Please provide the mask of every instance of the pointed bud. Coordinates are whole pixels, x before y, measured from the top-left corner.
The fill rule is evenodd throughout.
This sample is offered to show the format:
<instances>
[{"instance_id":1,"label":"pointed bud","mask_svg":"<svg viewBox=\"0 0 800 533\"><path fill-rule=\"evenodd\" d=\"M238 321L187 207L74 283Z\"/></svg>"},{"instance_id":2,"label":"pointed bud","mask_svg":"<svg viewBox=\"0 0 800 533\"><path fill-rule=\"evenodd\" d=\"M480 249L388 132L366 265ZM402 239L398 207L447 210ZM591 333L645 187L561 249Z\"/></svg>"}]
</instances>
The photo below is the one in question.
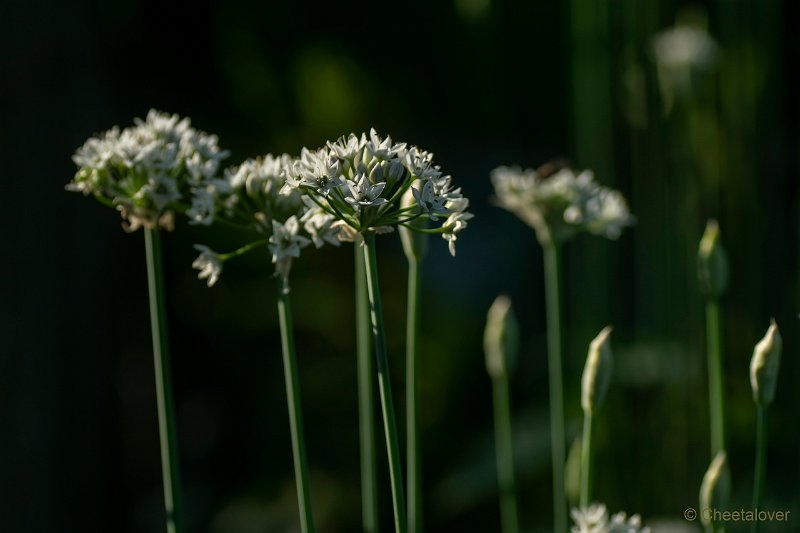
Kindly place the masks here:
<instances>
[{"instance_id":1,"label":"pointed bud","mask_svg":"<svg viewBox=\"0 0 800 533\"><path fill-rule=\"evenodd\" d=\"M613 328L606 326L590 344L582 379L582 407L585 413L592 414L599 408L603 401L611 379L613 363L609 337Z\"/></svg>"},{"instance_id":2,"label":"pointed bud","mask_svg":"<svg viewBox=\"0 0 800 533\"><path fill-rule=\"evenodd\" d=\"M774 399L782 348L782 337L773 318L765 336L755 346L750 366L750 378L754 401L761 406L768 406Z\"/></svg>"},{"instance_id":3,"label":"pointed bud","mask_svg":"<svg viewBox=\"0 0 800 533\"><path fill-rule=\"evenodd\" d=\"M703 525L709 527L713 527L714 523L713 519L713 514L706 510L712 510L725 511L728 504L731 486L730 474L728 466L726 453L724 450L720 450L713 459L702 481L700 492L700 515Z\"/></svg>"},{"instance_id":4,"label":"pointed bud","mask_svg":"<svg viewBox=\"0 0 800 533\"><path fill-rule=\"evenodd\" d=\"M728 283L728 265L726 252L721 244L719 225L714 219L708 221L705 231L699 245L698 256L698 275L701 292L708 297L718 298L726 291Z\"/></svg>"},{"instance_id":5,"label":"pointed bud","mask_svg":"<svg viewBox=\"0 0 800 533\"><path fill-rule=\"evenodd\" d=\"M509 297L505 295L500 295L495 300L488 312L484 338L484 346L487 370L492 379L505 378L515 369L519 344L519 334L517 321L514 315Z\"/></svg>"},{"instance_id":6,"label":"pointed bud","mask_svg":"<svg viewBox=\"0 0 800 533\"><path fill-rule=\"evenodd\" d=\"M409 261L421 261L427 252L428 239L428 235L408 228L403 226L399 226L399 232L405 254ZM401 206L404 208L417 205L417 202L413 195L411 186L401 198ZM411 222L410 225L423 228L427 226L428 217L421 216ZM418 186L418 181L414 184Z\"/></svg>"}]
</instances>

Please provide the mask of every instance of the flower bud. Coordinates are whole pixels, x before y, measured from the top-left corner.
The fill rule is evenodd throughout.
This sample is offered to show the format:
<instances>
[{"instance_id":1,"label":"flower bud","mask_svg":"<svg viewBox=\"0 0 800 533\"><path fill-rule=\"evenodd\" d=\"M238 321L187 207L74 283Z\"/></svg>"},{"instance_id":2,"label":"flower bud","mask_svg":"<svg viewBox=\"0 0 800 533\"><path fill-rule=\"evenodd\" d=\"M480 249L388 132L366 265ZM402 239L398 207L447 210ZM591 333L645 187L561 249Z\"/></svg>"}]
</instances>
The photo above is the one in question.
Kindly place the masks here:
<instances>
[{"instance_id":1,"label":"flower bud","mask_svg":"<svg viewBox=\"0 0 800 533\"><path fill-rule=\"evenodd\" d=\"M427 252L428 239L428 235L403 226L399 226L399 231L404 252L409 261L421 261ZM401 204L403 208L413 206L417 204L410 187L401 199ZM411 225L424 228L427 224L428 217L420 217L408 223Z\"/></svg>"},{"instance_id":2,"label":"flower bud","mask_svg":"<svg viewBox=\"0 0 800 533\"><path fill-rule=\"evenodd\" d=\"M581 403L585 414L592 414L599 408L603 401L611 379L613 363L609 339L613 327L607 326L597 336L590 345L582 378L582 396Z\"/></svg>"},{"instance_id":3,"label":"flower bud","mask_svg":"<svg viewBox=\"0 0 800 533\"><path fill-rule=\"evenodd\" d=\"M700 492L700 518L704 526L710 527L714 525L713 514L707 510L715 510L722 511L726 510L729 499L731 485L730 474L727 462L727 456L725 450L720 450L713 459L702 481Z\"/></svg>"},{"instance_id":4,"label":"flower bud","mask_svg":"<svg viewBox=\"0 0 800 533\"><path fill-rule=\"evenodd\" d=\"M726 291L728 283L728 265L726 253L720 242L720 231L717 221L712 219L708 222L699 246L698 255L698 276L701 292L708 297L718 298Z\"/></svg>"},{"instance_id":5,"label":"flower bud","mask_svg":"<svg viewBox=\"0 0 800 533\"><path fill-rule=\"evenodd\" d=\"M773 318L766 334L755 346L750 366L750 378L754 401L761 406L768 406L774 399L782 348L782 337Z\"/></svg>"},{"instance_id":6,"label":"flower bud","mask_svg":"<svg viewBox=\"0 0 800 533\"><path fill-rule=\"evenodd\" d=\"M517 321L514 315L509 297L505 295L499 295L489 309L484 336L484 346L487 370L491 378L495 379L507 377L515 369L519 343L519 334Z\"/></svg>"}]
</instances>

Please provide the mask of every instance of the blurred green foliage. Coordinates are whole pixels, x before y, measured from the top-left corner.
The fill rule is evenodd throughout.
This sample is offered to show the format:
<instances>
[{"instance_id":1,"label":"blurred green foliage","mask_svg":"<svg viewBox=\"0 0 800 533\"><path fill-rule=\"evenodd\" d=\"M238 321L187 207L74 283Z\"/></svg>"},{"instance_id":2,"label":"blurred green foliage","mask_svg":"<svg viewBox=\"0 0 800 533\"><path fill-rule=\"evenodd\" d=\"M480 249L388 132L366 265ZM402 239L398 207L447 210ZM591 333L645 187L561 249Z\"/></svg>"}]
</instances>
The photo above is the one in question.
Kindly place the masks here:
<instances>
[{"instance_id":1,"label":"blurred green foliage","mask_svg":"<svg viewBox=\"0 0 800 533\"><path fill-rule=\"evenodd\" d=\"M434 238L425 265L421 383L425 508L429 531L496 531L499 521L495 492L490 385L483 363L481 337L486 310L498 292L511 294L521 327L522 354L512 383L522 526L529 531L548 531L550 520L548 426L541 252L530 229L489 203L488 172L500 164L536 165L564 156L626 194L639 223L616 243L583 236L564 249L565 375L569 435L577 436L580 422L579 383L588 341L605 324L615 325L616 372L605 407L595 423L596 496L615 509L681 521L682 509L694 504L709 459L704 324L694 256L707 218L718 218L731 266L730 290L722 302L733 506L748 506L752 479L755 415L747 374L750 353L772 316L781 326L786 354L771 415L766 500L771 509L800 511L796 397L798 334L798 194L800 7L791 1L719 0L689 5L677 0L555 1L468 0L392 3L257 2L248 0L186 2L13 0L0 7L0 103L4 233L0 389L0 531L158 531L163 522L142 236L122 233L116 213L62 189L75 171L68 158L87 136L157 108L192 117L195 126L218 134L235 162L266 152L293 152L369 126L432 151L471 199L476 218L461 238L456 259ZM235 236L182 226L165 238L169 314L185 490L191 530L218 533L293 531L296 517L290 449L271 270L266 253L229 264L218 286L209 291L190 268L195 241L231 249ZM351 253L344 247L304 255L292 271L297 337L315 511L322 531L355 531L360 518ZM676 23L706 28L719 47L716 61L668 90L655 62L653 37ZM397 403L402 417L405 262L396 235L381 236L379 262ZM390 524L390 500L384 491L382 518Z\"/></svg>"}]
</instances>

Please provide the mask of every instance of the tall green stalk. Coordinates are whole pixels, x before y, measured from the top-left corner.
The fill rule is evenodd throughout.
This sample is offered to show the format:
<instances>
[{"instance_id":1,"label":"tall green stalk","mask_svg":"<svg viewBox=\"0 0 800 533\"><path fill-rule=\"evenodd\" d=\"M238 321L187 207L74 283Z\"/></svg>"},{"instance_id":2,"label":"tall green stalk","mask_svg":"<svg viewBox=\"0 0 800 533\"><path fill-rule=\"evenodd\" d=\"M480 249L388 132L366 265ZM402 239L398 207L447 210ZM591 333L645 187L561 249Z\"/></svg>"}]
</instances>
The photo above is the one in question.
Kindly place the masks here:
<instances>
[{"instance_id":1,"label":"tall green stalk","mask_svg":"<svg viewBox=\"0 0 800 533\"><path fill-rule=\"evenodd\" d=\"M178 451L170 361L167 335L163 271L159 230L146 228L144 232L150 313L153 348L160 449L162 468L162 477L166 515L166 528L168 533L179 533L183 532L182 495L179 468Z\"/></svg>"},{"instance_id":2,"label":"tall green stalk","mask_svg":"<svg viewBox=\"0 0 800 533\"><path fill-rule=\"evenodd\" d=\"M379 517L378 508L374 405L372 352L371 348L369 303L365 265L364 248L357 242L354 247L355 253L355 280L358 386L360 442L362 498L362 524L364 533L377 533Z\"/></svg>"},{"instance_id":3,"label":"tall green stalk","mask_svg":"<svg viewBox=\"0 0 800 533\"><path fill-rule=\"evenodd\" d=\"M503 533L517 533L519 529L517 500L516 496L513 461L512 426L512 420L510 402L509 381L506 375L492 379L493 389L496 456L500 497L501 519Z\"/></svg>"},{"instance_id":4,"label":"tall green stalk","mask_svg":"<svg viewBox=\"0 0 800 533\"><path fill-rule=\"evenodd\" d=\"M753 511L760 510L762 504L766 473L767 433L767 405L759 405L757 409L757 433L754 483L753 500ZM760 520L754 520L752 526L752 533L758 533L760 530Z\"/></svg>"},{"instance_id":5,"label":"tall green stalk","mask_svg":"<svg viewBox=\"0 0 800 533\"><path fill-rule=\"evenodd\" d=\"M586 508L592 503L591 487L592 469L591 471L592 453L592 432L593 414L589 413L584 413L584 420L583 432L581 440L581 462L580 485L580 496L579 503L581 508Z\"/></svg>"},{"instance_id":6,"label":"tall green stalk","mask_svg":"<svg viewBox=\"0 0 800 533\"><path fill-rule=\"evenodd\" d=\"M546 305L549 384L551 441L551 455L553 475L553 491L554 529L555 533L566 533L567 529L566 513L567 509L564 477L565 455L565 439L563 397L559 285L558 262L558 251L556 243L543 244Z\"/></svg>"},{"instance_id":7,"label":"tall green stalk","mask_svg":"<svg viewBox=\"0 0 800 533\"><path fill-rule=\"evenodd\" d=\"M364 250L369 300L370 300L372 329L374 338L379 390L388 456L394 515L396 533L407 533L407 522L400 455L395 416L392 398L388 359L386 347L384 326L379 287L374 234L369 233L364 236Z\"/></svg>"},{"instance_id":8,"label":"tall green stalk","mask_svg":"<svg viewBox=\"0 0 800 533\"><path fill-rule=\"evenodd\" d=\"M406 347L406 402L407 424L407 458L408 528L410 533L419 533L423 532L421 486L421 462L418 432L418 405L417 368L420 321L421 270L419 260L409 258Z\"/></svg>"},{"instance_id":9,"label":"tall green stalk","mask_svg":"<svg viewBox=\"0 0 800 533\"><path fill-rule=\"evenodd\" d=\"M277 279L278 297L278 309L286 387L295 476L296 481L301 530L304 533L313 533L314 528L308 477L308 472L303 425L297 362L294 341L289 283L285 276L278 275Z\"/></svg>"},{"instance_id":10,"label":"tall green stalk","mask_svg":"<svg viewBox=\"0 0 800 533\"><path fill-rule=\"evenodd\" d=\"M706 319L709 387L710 399L709 405L710 411L711 439L711 454L712 458L719 452L725 449L724 400L724 394L722 382L722 361L720 311L718 300L710 297L706 302Z\"/></svg>"}]
</instances>

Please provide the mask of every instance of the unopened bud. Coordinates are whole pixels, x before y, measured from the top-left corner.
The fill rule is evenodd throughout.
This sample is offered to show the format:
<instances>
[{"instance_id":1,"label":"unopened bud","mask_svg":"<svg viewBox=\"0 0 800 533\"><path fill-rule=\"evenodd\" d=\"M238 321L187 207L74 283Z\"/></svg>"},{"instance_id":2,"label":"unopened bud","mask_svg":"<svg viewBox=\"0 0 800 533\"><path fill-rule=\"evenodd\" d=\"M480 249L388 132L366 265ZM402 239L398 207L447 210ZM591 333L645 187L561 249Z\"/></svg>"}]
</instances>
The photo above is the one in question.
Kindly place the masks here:
<instances>
[{"instance_id":1,"label":"unopened bud","mask_svg":"<svg viewBox=\"0 0 800 533\"><path fill-rule=\"evenodd\" d=\"M609 337L613 328L607 325L590 344L582 379L582 407L585 413L592 414L599 408L603 401L609 386L612 373L613 363Z\"/></svg>"},{"instance_id":2,"label":"unopened bud","mask_svg":"<svg viewBox=\"0 0 800 533\"><path fill-rule=\"evenodd\" d=\"M505 295L499 295L488 311L486 326L484 336L484 346L487 370L492 379L507 377L515 369L519 344L519 334L517 321L514 315L509 297Z\"/></svg>"},{"instance_id":3,"label":"unopened bud","mask_svg":"<svg viewBox=\"0 0 800 533\"><path fill-rule=\"evenodd\" d=\"M772 319L771 324L765 335L755 346L750 366L750 378L754 401L761 406L768 406L774 399L782 348L782 339L774 319Z\"/></svg>"},{"instance_id":4,"label":"unopened bud","mask_svg":"<svg viewBox=\"0 0 800 533\"><path fill-rule=\"evenodd\" d=\"M428 235L400 225L399 232L404 252L409 261L420 261L425 255L427 251L428 239ZM401 205L403 208L417 205L417 204L410 187L403 196L401 200ZM408 223L410 225L423 228L427 226L428 217L422 216Z\"/></svg>"},{"instance_id":5,"label":"unopened bud","mask_svg":"<svg viewBox=\"0 0 800 533\"><path fill-rule=\"evenodd\" d=\"M699 245L698 256L698 275L701 292L706 296L716 298L721 296L727 289L729 272L726 253L721 243L719 226L716 220L708 220L705 231Z\"/></svg>"},{"instance_id":6,"label":"unopened bud","mask_svg":"<svg viewBox=\"0 0 800 533\"><path fill-rule=\"evenodd\" d=\"M703 478L700 491L700 517L703 525L709 527L714 525L713 513L706 510L716 511L725 511L727 507L729 499L731 485L730 474L727 462L727 456L725 450L720 450L715 456Z\"/></svg>"}]
</instances>

